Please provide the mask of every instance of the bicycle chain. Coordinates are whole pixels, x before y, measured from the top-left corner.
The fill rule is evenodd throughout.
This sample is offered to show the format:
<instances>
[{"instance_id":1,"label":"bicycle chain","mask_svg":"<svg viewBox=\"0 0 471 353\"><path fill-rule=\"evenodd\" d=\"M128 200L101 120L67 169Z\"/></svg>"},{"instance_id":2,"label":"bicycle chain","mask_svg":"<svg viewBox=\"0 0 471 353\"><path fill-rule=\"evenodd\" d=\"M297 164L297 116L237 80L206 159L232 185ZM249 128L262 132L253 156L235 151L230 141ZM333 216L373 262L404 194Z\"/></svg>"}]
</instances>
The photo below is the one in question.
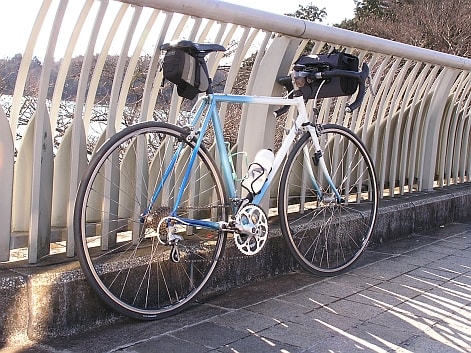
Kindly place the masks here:
<instances>
[{"instance_id":1,"label":"bicycle chain","mask_svg":"<svg viewBox=\"0 0 471 353\"><path fill-rule=\"evenodd\" d=\"M177 209L182 210L187 210L185 209L192 210L201 210L219 208L224 208L231 207L228 205L212 205L210 206L187 206L179 208Z\"/></svg>"},{"instance_id":2,"label":"bicycle chain","mask_svg":"<svg viewBox=\"0 0 471 353\"><path fill-rule=\"evenodd\" d=\"M231 205L211 205L209 206L186 206L178 208L180 210L198 210L217 209L221 209L231 207ZM226 255L226 251L224 251L224 256L220 257L218 261L225 260L237 260L246 259L249 257L254 258L261 255L260 253L252 255L246 255L242 254L228 257ZM159 210L155 211L158 218L162 216L161 212L167 212L171 209L168 207L161 207ZM211 262L211 260L199 259L201 260L193 260L191 261L197 263L200 262ZM184 243L179 245L184 249L185 247ZM236 249L236 245L235 243L231 245Z\"/></svg>"}]
</instances>

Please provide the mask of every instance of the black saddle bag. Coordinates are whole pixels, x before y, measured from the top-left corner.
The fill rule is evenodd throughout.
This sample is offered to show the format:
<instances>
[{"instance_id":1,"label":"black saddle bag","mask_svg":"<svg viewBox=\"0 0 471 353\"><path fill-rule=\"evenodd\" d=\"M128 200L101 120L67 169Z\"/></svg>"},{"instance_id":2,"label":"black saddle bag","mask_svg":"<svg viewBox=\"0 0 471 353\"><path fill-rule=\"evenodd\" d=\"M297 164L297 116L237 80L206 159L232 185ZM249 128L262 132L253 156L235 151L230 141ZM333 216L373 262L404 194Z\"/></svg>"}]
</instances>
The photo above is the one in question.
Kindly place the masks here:
<instances>
[{"instance_id":1,"label":"black saddle bag","mask_svg":"<svg viewBox=\"0 0 471 353\"><path fill-rule=\"evenodd\" d=\"M199 93L206 92L210 83L209 77L203 68L204 62L204 58L200 58L192 55L184 50L177 48L170 48L165 54L162 66L164 79L165 78L177 85L177 89L178 95L184 98L191 99L195 98Z\"/></svg>"}]
</instances>

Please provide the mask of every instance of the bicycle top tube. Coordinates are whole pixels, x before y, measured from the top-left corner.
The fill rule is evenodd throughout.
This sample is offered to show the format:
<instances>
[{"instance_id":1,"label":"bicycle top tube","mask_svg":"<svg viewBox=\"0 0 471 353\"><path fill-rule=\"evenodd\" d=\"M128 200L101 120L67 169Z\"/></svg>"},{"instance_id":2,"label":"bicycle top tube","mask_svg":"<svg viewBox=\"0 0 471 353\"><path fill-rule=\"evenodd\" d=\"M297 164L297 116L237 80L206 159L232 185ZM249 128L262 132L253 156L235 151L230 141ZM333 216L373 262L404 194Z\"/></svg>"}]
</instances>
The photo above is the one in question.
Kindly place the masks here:
<instances>
[{"instance_id":1,"label":"bicycle top tube","mask_svg":"<svg viewBox=\"0 0 471 353\"><path fill-rule=\"evenodd\" d=\"M305 104L302 96L293 98L266 96L239 95L218 93L214 93L208 95L218 102L236 103L243 104L252 104L273 105L284 106L282 105L297 106L299 110L304 110L301 106L305 108Z\"/></svg>"}]
</instances>

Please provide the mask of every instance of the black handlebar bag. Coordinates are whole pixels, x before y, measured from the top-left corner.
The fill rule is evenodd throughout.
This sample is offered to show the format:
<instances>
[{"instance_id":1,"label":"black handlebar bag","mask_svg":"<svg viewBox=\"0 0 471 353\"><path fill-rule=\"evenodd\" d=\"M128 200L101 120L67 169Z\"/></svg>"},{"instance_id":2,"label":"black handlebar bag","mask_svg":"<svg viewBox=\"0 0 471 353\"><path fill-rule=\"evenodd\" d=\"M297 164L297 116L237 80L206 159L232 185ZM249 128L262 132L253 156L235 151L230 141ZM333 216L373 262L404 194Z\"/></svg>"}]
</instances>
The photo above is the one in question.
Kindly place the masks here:
<instances>
[{"instance_id":1,"label":"black handlebar bag","mask_svg":"<svg viewBox=\"0 0 471 353\"><path fill-rule=\"evenodd\" d=\"M350 78L338 77L332 78L326 81L318 92L322 79L316 79L314 76L316 72L320 72L338 69L358 72L359 64L359 60L356 56L335 50L329 54L312 55L302 56L294 63L294 71L305 77L304 85L298 87L302 94L304 99L306 100L315 98L317 93L317 98L324 98L344 96L348 96L354 94L358 88L358 84L357 80Z\"/></svg>"},{"instance_id":2,"label":"black handlebar bag","mask_svg":"<svg viewBox=\"0 0 471 353\"><path fill-rule=\"evenodd\" d=\"M204 59L193 55L179 48L172 48L167 51L162 64L163 74L165 78L177 85L177 89L178 95L184 98L191 99L195 98L199 93L206 92L210 83L209 77L203 68L204 63Z\"/></svg>"}]
</instances>

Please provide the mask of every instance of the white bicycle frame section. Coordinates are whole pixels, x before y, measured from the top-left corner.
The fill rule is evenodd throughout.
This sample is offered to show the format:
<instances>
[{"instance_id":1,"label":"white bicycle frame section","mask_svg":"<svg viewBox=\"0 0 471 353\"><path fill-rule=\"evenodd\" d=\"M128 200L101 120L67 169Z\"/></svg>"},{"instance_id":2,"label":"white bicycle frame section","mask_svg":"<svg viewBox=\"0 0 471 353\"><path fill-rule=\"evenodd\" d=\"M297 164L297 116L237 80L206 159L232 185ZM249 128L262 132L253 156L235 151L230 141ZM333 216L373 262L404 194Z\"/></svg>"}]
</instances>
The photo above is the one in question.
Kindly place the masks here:
<instances>
[{"instance_id":1,"label":"white bicycle frame section","mask_svg":"<svg viewBox=\"0 0 471 353\"><path fill-rule=\"evenodd\" d=\"M191 176L191 169L210 122L213 124L216 144L221 161L221 169L227 190L230 199L237 199L236 189L231 166L223 135L223 131L217 109L217 103L261 104L280 106L296 106L298 113L293 125L275 156L272 168L260 192L254 196L252 203L259 204L270 186L274 177L286 158L297 135L301 132L309 131L312 139L316 153L320 156L318 165L321 169L327 181L332 188L339 203L341 197L328 173L315 127L309 120L303 97L290 98L246 96L222 94L209 94L201 99L191 122L189 126L196 131L196 125L200 123L201 127L195 147L190 157L190 161L185 173L172 213L172 217L179 220L184 224L217 229L222 229L220 223L178 217L176 212L182 198L184 186L188 183ZM311 170L308 171L312 184L321 200L323 196L319 188ZM157 194L165 182L165 175L169 175L173 166L172 162L167 170L161 183L156 190ZM308 157L308 151L304 151L305 158ZM147 209L152 209L152 200ZM154 195L153 200L158 196ZM175 156L180 152L177 151Z\"/></svg>"}]
</instances>

